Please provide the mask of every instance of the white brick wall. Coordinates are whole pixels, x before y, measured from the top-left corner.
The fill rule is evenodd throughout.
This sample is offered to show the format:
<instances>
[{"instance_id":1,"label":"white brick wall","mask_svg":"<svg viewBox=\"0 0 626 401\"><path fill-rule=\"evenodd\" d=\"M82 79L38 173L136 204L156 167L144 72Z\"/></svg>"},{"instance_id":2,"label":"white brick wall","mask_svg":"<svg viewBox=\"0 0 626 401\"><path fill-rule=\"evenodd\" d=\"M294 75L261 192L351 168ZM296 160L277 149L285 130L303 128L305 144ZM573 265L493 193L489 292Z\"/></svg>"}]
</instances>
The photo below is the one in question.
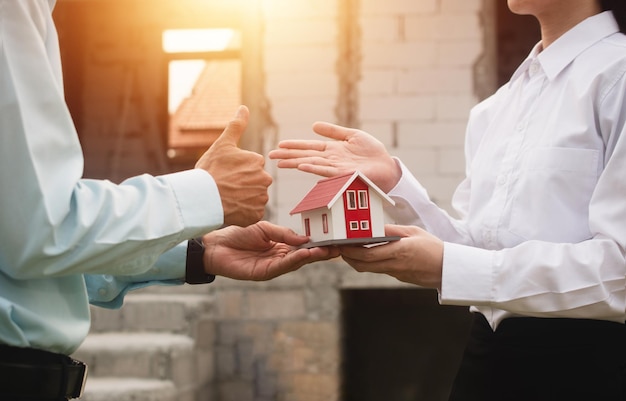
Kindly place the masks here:
<instances>
[{"instance_id":1,"label":"white brick wall","mask_svg":"<svg viewBox=\"0 0 626 401\"><path fill-rule=\"evenodd\" d=\"M376 136L392 154L401 158L426 187L433 200L449 211L453 190L462 178L464 169L463 144L467 114L475 102L473 66L482 49L482 33L478 16L482 0L361 0L358 21L361 29L357 109L360 128ZM385 275L359 274L339 260L312 265L266 283L246 283L220 278L210 287L216 297L216 387L219 400L250 399L273 399L323 401L340 400L339 344L341 303L338 288L401 287L402 283ZM275 124L275 135L269 149L282 139L318 139L310 128L316 120L337 122L337 106L340 101L339 25L341 0L265 0L264 75L271 118ZM290 217L289 212L320 178L294 170L277 170L274 161L267 160L267 167L276 178L270 191L269 220L301 232L300 216Z\"/></svg>"},{"instance_id":2,"label":"white brick wall","mask_svg":"<svg viewBox=\"0 0 626 401\"><path fill-rule=\"evenodd\" d=\"M483 29L480 22L482 0L360 0L359 4L360 48L361 56L358 107L360 128L374 135L384 143L392 154L398 155L426 186L433 197L443 207L448 210L453 191L464 174L463 147L465 127L469 110L478 101L474 92L474 65L483 50ZM306 139L316 138L310 127L313 122L320 120L335 122L339 90L339 78L337 71L339 52L339 0L269 0L264 2L265 22L265 70L267 93L271 107L271 116L277 126L276 141L289 138ZM299 231L301 227L298 219L290 217L288 213L318 178L295 171L277 170L273 161L267 163L275 177L270 204L270 219Z\"/></svg>"},{"instance_id":3,"label":"white brick wall","mask_svg":"<svg viewBox=\"0 0 626 401\"><path fill-rule=\"evenodd\" d=\"M276 141L289 138L309 138L313 136L311 129L312 123L318 120L334 121L338 90L338 78L336 72L337 52L337 14L338 6L336 0L269 0L264 2L265 22L265 70L267 94L271 105L271 116L277 126L277 136ZM272 161L268 161L268 169L272 171L275 177L275 182L270 193L270 219L300 232L299 220L289 216L289 212L314 183L317 178L300 173L275 169Z\"/></svg>"},{"instance_id":4,"label":"white brick wall","mask_svg":"<svg viewBox=\"0 0 626 401\"><path fill-rule=\"evenodd\" d=\"M480 22L481 0L401 1L383 2L364 0L361 19L363 63L360 90L360 113L363 129L381 139L388 147L391 153L399 157L427 188L435 201L448 210L453 191L463 175L464 165L462 149L468 112L477 100L474 94L474 75L473 66L482 51L482 29Z\"/></svg>"},{"instance_id":5,"label":"white brick wall","mask_svg":"<svg viewBox=\"0 0 626 401\"><path fill-rule=\"evenodd\" d=\"M403 15L416 13L425 14L434 13L438 7L438 0L388 0L384 1L376 0L362 0L361 5L362 13L365 15Z\"/></svg>"}]
</instances>

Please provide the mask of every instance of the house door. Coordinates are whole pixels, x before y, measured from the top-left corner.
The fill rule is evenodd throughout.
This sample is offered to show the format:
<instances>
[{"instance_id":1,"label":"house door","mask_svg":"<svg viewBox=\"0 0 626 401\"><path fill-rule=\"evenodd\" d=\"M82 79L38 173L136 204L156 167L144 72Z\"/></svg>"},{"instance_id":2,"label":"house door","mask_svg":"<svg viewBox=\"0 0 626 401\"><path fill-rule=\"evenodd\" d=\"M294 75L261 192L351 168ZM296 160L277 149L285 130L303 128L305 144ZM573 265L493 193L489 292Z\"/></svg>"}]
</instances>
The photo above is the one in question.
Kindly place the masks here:
<instances>
[{"instance_id":1,"label":"house door","mask_svg":"<svg viewBox=\"0 0 626 401\"><path fill-rule=\"evenodd\" d=\"M346 234L348 239L353 238L367 238L372 236L370 207L369 196L369 188L362 180L356 179L348 188L344 193L344 207L346 219Z\"/></svg>"}]
</instances>

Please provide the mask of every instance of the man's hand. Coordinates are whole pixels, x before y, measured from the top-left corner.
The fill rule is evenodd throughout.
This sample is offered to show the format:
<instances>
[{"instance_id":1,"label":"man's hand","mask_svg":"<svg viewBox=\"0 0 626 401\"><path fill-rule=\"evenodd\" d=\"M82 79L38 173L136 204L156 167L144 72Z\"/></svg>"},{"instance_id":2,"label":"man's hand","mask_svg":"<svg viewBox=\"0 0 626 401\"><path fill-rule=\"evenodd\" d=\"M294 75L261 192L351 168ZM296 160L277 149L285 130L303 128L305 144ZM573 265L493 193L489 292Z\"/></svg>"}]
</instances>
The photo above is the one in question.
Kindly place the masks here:
<instances>
[{"instance_id":1,"label":"man's hand","mask_svg":"<svg viewBox=\"0 0 626 401\"><path fill-rule=\"evenodd\" d=\"M344 127L324 122L318 122L313 125L313 129L317 134L333 140L289 140L281 141L278 145L278 149L272 150L269 154L269 159L279 159L278 168L292 168L326 177L331 177L352 172L359 170L385 192L390 191L397 183L401 176L401 169L387 151L384 145L374 137L363 131Z\"/></svg>"},{"instance_id":2,"label":"man's hand","mask_svg":"<svg viewBox=\"0 0 626 401\"><path fill-rule=\"evenodd\" d=\"M216 182L220 195L224 212L224 225L231 225L246 226L257 222L263 217L266 204L269 198L267 190L273 179L264 169L264 157L259 154L238 148L238 142L247 126L249 115L248 109L244 106L240 106L234 119L230 121L227 127L216 141L203 155L198 161L195 167L208 171Z\"/></svg>"},{"instance_id":3,"label":"man's hand","mask_svg":"<svg viewBox=\"0 0 626 401\"><path fill-rule=\"evenodd\" d=\"M306 264L336 257L340 254L337 249L333 247L302 249L296 247L308 242L308 237L299 235L287 228L275 225L264 220L256 224L244 228L233 226L214 231L204 236L202 240L205 247L203 259L206 273L241 280L265 281L295 270Z\"/></svg>"}]
</instances>

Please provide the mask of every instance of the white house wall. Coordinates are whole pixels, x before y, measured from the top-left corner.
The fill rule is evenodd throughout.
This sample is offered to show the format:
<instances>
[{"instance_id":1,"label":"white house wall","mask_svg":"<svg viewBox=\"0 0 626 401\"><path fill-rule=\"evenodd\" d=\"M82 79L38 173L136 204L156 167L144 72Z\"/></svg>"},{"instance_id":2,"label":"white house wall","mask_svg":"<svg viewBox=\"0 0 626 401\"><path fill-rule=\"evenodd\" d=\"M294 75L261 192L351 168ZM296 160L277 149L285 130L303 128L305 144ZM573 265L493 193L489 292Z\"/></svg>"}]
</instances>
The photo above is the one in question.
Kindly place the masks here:
<instances>
[{"instance_id":1,"label":"white house wall","mask_svg":"<svg viewBox=\"0 0 626 401\"><path fill-rule=\"evenodd\" d=\"M347 238L344 207L342 199L338 199L330 210L325 208L305 212L301 214L302 227L300 232L305 233L304 219L308 218L310 222L310 232L311 240L316 241L320 241L332 239L343 239ZM370 194L369 198L370 202L371 222L372 236L377 237L384 236L384 227L385 219L383 205L383 199L377 194L370 190ZM328 219L329 233L323 233L322 217L323 213L328 215Z\"/></svg>"},{"instance_id":2,"label":"white house wall","mask_svg":"<svg viewBox=\"0 0 626 401\"><path fill-rule=\"evenodd\" d=\"M338 199L335 203L331 209L332 211L333 220L332 224L336 239L343 239L347 238L346 226L345 219L345 211L343 205L343 199Z\"/></svg>"},{"instance_id":3,"label":"white house wall","mask_svg":"<svg viewBox=\"0 0 626 401\"><path fill-rule=\"evenodd\" d=\"M370 194L369 199L370 203L371 221L372 237L380 237L384 236L384 227L385 219L383 205L383 199L375 193L370 190Z\"/></svg>"},{"instance_id":4,"label":"white house wall","mask_svg":"<svg viewBox=\"0 0 626 401\"><path fill-rule=\"evenodd\" d=\"M307 217L310 222L310 237L312 241L322 241L326 240L333 239L334 228L332 224L332 216L330 211L325 208L308 211L301 214L302 226L301 233L305 233L305 225L304 221ZM322 215L327 213L328 217L328 224L329 228L328 233L323 233Z\"/></svg>"}]
</instances>

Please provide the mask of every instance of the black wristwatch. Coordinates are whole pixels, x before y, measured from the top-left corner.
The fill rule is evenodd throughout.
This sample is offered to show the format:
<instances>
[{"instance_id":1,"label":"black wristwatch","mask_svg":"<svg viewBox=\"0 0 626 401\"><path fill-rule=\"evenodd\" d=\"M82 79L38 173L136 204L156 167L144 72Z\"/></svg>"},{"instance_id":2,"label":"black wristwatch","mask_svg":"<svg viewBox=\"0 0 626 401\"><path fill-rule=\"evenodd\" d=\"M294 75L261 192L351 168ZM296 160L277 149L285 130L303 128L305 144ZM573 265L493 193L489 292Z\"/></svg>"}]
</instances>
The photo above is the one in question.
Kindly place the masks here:
<instances>
[{"instance_id":1,"label":"black wristwatch","mask_svg":"<svg viewBox=\"0 0 626 401\"><path fill-rule=\"evenodd\" d=\"M215 275L207 274L204 269L203 255L205 250L201 237L188 240L186 256L186 273L185 282L189 284L204 284L213 282L215 279Z\"/></svg>"}]
</instances>

